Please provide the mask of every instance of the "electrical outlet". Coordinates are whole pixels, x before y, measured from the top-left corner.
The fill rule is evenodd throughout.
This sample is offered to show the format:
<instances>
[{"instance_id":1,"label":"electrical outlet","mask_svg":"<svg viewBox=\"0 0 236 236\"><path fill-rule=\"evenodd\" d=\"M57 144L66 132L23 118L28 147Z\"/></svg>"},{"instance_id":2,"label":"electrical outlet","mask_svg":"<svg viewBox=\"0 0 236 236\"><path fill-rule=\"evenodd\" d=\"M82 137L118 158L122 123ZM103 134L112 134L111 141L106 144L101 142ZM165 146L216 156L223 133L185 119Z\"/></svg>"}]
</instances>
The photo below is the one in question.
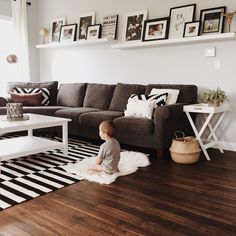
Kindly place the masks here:
<instances>
[{"instance_id":1,"label":"electrical outlet","mask_svg":"<svg viewBox=\"0 0 236 236\"><path fill-rule=\"evenodd\" d=\"M216 60L214 63L214 69L216 70L220 70L221 66L221 61L220 60Z\"/></svg>"}]
</instances>

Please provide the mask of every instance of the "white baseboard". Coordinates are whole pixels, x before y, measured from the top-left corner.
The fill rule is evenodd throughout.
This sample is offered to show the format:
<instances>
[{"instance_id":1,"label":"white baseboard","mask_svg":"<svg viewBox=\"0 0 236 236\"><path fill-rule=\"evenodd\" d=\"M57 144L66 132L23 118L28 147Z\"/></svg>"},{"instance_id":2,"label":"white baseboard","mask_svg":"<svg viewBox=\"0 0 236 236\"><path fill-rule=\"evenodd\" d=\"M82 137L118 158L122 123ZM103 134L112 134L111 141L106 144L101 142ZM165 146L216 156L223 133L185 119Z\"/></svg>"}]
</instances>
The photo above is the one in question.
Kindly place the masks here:
<instances>
[{"instance_id":1,"label":"white baseboard","mask_svg":"<svg viewBox=\"0 0 236 236\"><path fill-rule=\"evenodd\" d=\"M234 151L236 152L236 143L224 142L223 141L219 142L219 143L223 150Z\"/></svg>"}]
</instances>

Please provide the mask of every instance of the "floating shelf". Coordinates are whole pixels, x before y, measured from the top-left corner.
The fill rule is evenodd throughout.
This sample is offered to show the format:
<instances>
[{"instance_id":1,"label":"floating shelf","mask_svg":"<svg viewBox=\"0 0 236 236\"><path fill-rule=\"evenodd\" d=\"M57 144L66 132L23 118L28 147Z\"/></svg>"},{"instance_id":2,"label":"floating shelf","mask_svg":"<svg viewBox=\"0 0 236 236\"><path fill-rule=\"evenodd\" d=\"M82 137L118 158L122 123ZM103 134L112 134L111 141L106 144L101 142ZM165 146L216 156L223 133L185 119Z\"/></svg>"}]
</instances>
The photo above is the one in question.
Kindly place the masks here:
<instances>
[{"instance_id":1,"label":"floating shelf","mask_svg":"<svg viewBox=\"0 0 236 236\"><path fill-rule=\"evenodd\" d=\"M103 45L110 44L115 42L115 40L106 38L101 38L101 39L83 40L76 41L65 43L57 43L59 42L54 43L50 43L46 44L36 45L36 48L42 49L57 48L71 47L84 46Z\"/></svg>"},{"instance_id":2,"label":"floating shelf","mask_svg":"<svg viewBox=\"0 0 236 236\"><path fill-rule=\"evenodd\" d=\"M234 32L232 33L227 33L217 34L207 35L192 37L185 38L171 39L161 40L142 42L143 41L138 41L118 43L110 46L113 48L116 49L121 49L125 50L129 49L148 48L155 47L172 45L191 44L195 44L205 42L222 41L231 40L235 40L236 38L236 33Z\"/></svg>"}]
</instances>

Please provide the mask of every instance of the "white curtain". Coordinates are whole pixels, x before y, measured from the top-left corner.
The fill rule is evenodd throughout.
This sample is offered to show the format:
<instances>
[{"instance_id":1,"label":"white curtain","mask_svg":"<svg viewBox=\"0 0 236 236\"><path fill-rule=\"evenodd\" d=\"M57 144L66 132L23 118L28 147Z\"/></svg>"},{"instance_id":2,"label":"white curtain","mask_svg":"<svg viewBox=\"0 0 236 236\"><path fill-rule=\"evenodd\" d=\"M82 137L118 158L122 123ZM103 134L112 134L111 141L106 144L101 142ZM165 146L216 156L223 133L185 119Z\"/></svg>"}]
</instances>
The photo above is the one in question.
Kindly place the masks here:
<instances>
[{"instance_id":1,"label":"white curtain","mask_svg":"<svg viewBox=\"0 0 236 236\"><path fill-rule=\"evenodd\" d=\"M19 74L17 80L26 81L30 81L30 76L29 55L28 35L27 24L27 7L26 0L11 0L12 6L12 14L14 26L15 27L17 46L17 52L18 62Z\"/></svg>"}]
</instances>

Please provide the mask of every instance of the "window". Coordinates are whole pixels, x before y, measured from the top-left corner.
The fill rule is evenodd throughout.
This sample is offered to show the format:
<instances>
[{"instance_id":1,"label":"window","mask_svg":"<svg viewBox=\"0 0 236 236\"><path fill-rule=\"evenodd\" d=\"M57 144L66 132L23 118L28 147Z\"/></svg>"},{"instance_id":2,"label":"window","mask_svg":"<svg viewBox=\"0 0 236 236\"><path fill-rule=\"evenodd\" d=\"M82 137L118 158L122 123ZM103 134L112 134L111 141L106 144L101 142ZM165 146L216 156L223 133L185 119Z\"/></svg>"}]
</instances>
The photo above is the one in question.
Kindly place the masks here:
<instances>
[{"instance_id":1,"label":"window","mask_svg":"<svg viewBox=\"0 0 236 236\"><path fill-rule=\"evenodd\" d=\"M6 57L10 54L16 54L16 43L14 33L14 28L12 19L10 17L0 16L0 36L1 34L0 41L0 74L1 72L0 79L0 96L6 96L6 85L8 81L17 81L17 71L18 67L17 64L10 64L6 61Z\"/></svg>"}]
</instances>

